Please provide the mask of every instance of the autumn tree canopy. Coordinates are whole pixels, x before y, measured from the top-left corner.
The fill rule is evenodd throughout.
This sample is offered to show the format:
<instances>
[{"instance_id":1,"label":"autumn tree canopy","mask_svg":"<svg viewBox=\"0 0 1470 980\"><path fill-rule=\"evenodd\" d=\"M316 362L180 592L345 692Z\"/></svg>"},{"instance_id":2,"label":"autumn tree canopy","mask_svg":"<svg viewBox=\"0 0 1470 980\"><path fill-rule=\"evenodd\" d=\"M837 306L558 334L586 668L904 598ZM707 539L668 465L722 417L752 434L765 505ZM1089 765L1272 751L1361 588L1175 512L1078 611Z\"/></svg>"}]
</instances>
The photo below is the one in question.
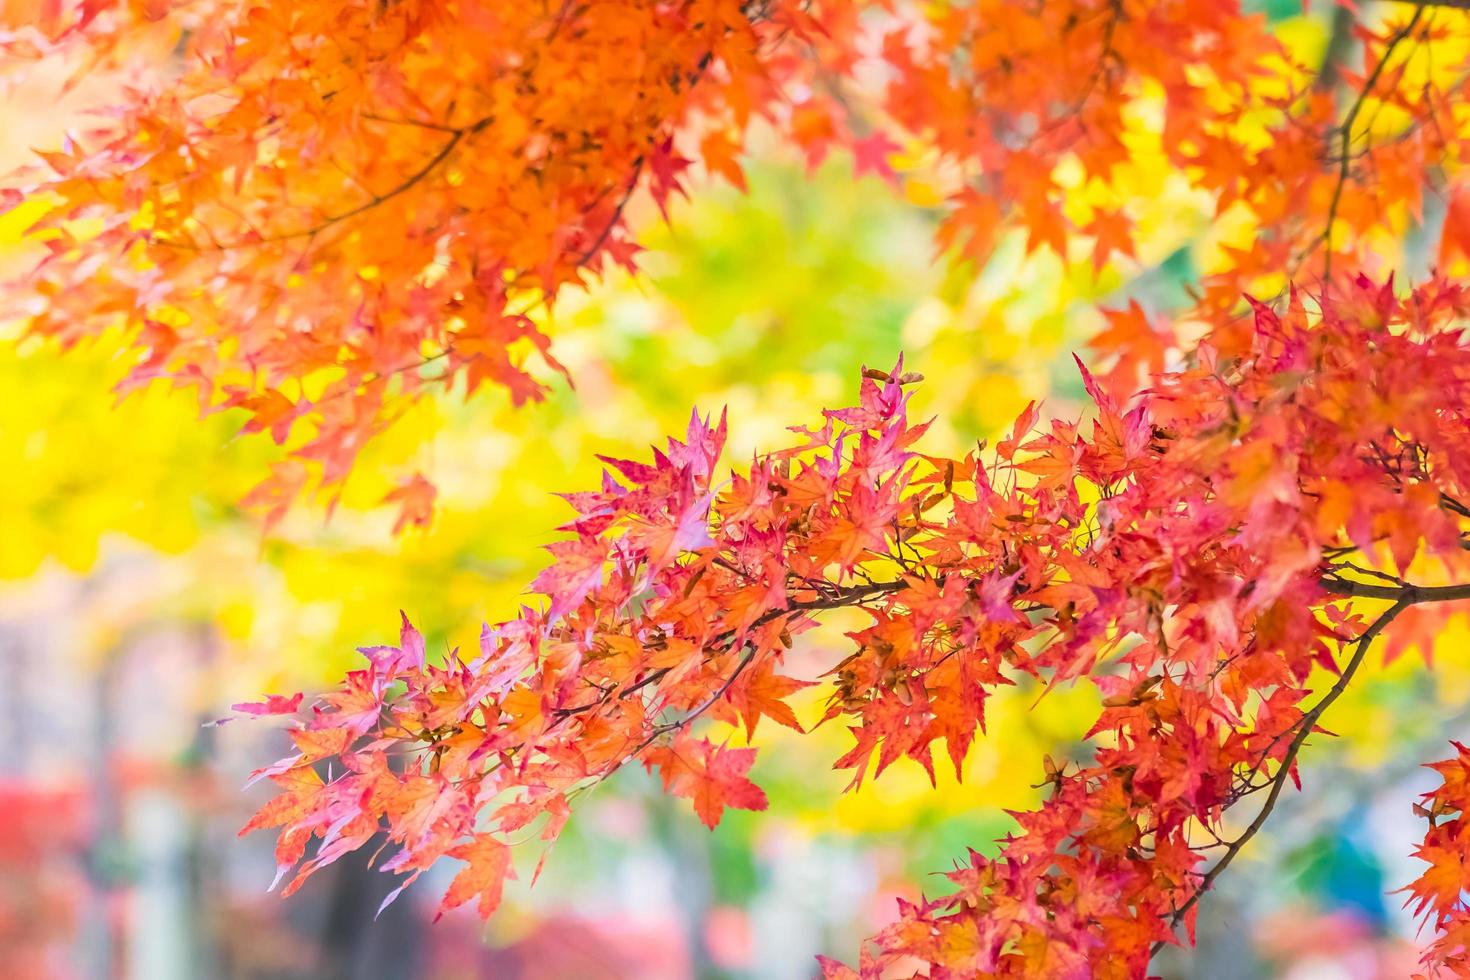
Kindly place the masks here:
<instances>
[{"instance_id":1,"label":"autumn tree canopy","mask_svg":"<svg viewBox=\"0 0 1470 980\"><path fill-rule=\"evenodd\" d=\"M263 771L281 790L247 828L279 827L278 863L295 882L386 832L395 846L382 865L410 882L444 856L465 862L443 902L493 911L527 828L550 845L581 790L630 763L649 767L711 827L727 807L763 809L766 797L747 776L756 752L710 741L702 720L800 725L786 698L809 683L781 674L783 652L832 609L861 609L870 620L827 674L827 721L851 728L853 785L906 757L932 772L938 750L959 770L994 690L1019 679L1097 686L1102 709L1078 758L1036 760L1049 794L999 849L949 874L950 891L914 905L832 976L871 976L906 963L940 976L1141 977L1159 947L1190 940L1202 899L1299 777L1298 758L1382 634L1391 653L1434 629L1447 603L1470 597L1469 295L1458 277L1470 255L1470 197L1466 191L1470 21L1457 0L1335 6L1326 50L1306 64L1255 13L1215 0L910 3L905 0L616 0L502 5L461 0L108 2L44 3L3 38L8 60L50 59L127 80L124 100L5 192L11 205L36 208L37 264L9 293L35 334L70 344L119 328L138 356L125 390L161 380L197 389L203 410L244 409L247 430L271 433L284 455L249 500L275 519L305 490L337 491L362 446L429 391L501 386L518 402L538 399L559 371L550 317L560 295L615 265L637 269L629 203L688 193L699 170L742 184L741 149L757 129L774 132L814 165L836 150L892 183L920 174L943 192L937 249L980 265L1004 230L1094 269L1135 259L1137 203L1158 189L1128 178L1127 159L1149 148L1210 205L1218 228L1249 229L1171 322L1117 314L1083 373L1091 418L1049 418L1029 408L1002 442L953 459L927 451L902 367L866 372L857 404L796 427L791 443L732 469L720 461L726 421L695 415L685 435L644 461L612 460L601 487L567 495L575 513L520 617L486 629L476 654L435 659L406 618L398 646L365 648L368 664L306 710L301 696L240 705L249 714L296 714L295 755ZM1426 974L1467 975L1470 755L1462 748L1421 804L1428 869L1407 897L1441 937L1425 953ZM397 496L408 524L429 519L433 488L411 475ZM1421 276L1401 242L1439 229L1430 246L1441 269Z\"/></svg>"},{"instance_id":2,"label":"autumn tree canopy","mask_svg":"<svg viewBox=\"0 0 1470 980\"><path fill-rule=\"evenodd\" d=\"M851 151L856 170L894 178L897 150L943 195L940 246L982 262L1003 227L1024 227L1028 245L1099 265L1134 254L1130 203L1157 190L1119 177L1119 163L1153 145L1189 185L1213 197L1219 221L1254 225L1256 242L1203 280L1198 307L1180 318L1220 327L1238 312L1242 290L1273 295L1289 277L1310 285L1335 272L1387 275L1386 245L1423 217L1426 193L1457 203L1466 146L1458 128L1466 80L1459 3L1394 4L1386 19L1345 8L1318 63L1302 64L1272 35L1263 16L1210 0L939 4L868 0L640 0L509 5L453 0L289 4L233 0L24 2L2 44L15 71L37 58L66 62L78 76L112 71L125 97L4 191L9 203L36 207L37 264L9 293L35 333L70 345L111 327L125 331L138 358L124 391L160 380L197 389L204 410L244 409L247 430L268 433L286 452L249 502L276 518L307 488L338 489L362 446L426 391L502 386L516 402L538 399L558 373L553 344L536 312L610 265L637 264L626 208L636 196L663 203L688 189L693 165L741 184L740 150L754 125L775 129L815 165L835 149ZM1135 322L1111 333L1124 389L1163 364L1166 333ZM401 500L411 520L426 520L433 488L407 473ZM1068 194L1086 185L1098 206L1073 207ZM1453 230L1444 246L1456 255L1469 243Z\"/></svg>"}]
</instances>

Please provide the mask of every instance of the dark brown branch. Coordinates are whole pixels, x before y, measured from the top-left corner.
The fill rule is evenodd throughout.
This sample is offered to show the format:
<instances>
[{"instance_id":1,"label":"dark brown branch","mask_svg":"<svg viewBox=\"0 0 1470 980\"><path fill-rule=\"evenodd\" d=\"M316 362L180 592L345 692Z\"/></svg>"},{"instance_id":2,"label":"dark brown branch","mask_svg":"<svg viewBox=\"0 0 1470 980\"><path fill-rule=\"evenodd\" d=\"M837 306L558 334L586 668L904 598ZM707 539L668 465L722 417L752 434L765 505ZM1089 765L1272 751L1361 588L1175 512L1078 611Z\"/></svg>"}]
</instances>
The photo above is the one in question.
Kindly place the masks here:
<instances>
[{"instance_id":1,"label":"dark brown branch","mask_svg":"<svg viewBox=\"0 0 1470 980\"><path fill-rule=\"evenodd\" d=\"M1470 584L1463 584L1447 586L1422 586L1407 584L1401 586L1371 583L1354 582L1331 576L1320 579L1320 583L1327 591L1337 595L1362 598L1388 599L1413 604L1470 599Z\"/></svg>"},{"instance_id":2,"label":"dark brown branch","mask_svg":"<svg viewBox=\"0 0 1470 980\"><path fill-rule=\"evenodd\" d=\"M1319 71L1311 87L1318 92L1331 92L1336 88L1341 76L1342 63L1352 43L1355 20L1353 11L1345 6L1340 6L1333 12L1331 30Z\"/></svg>"},{"instance_id":3,"label":"dark brown branch","mask_svg":"<svg viewBox=\"0 0 1470 980\"><path fill-rule=\"evenodd\" d=\"M1079 124L1085 127L1085 122L1080 122L1082 114L1098 87L1108 75L1118 56L1115 45L1117 29L1126 16L1122 0L1110 0L1107 20L1104 26L1101 41L1101 50L1095 70L1091 73L1069 111L1061 113L1050 123L1042 127L1036 137L1050 136L1070 121L1079 120Z\"/></svg>"},{"instance_id":4,"label":"dark brown branch","mask_svg":"<svg viewBox=\"0 0 1470 980\"><path fill-rule=\"evenodd\" d=\"M808 600L792 600L781 608L769 610L756 618L749 628L753 629L778 618L808 610L829 610L858 604L870 598L899 591L908 584L900 580L865 584L837 590L830 596ZM615 694L605 692L603 696L585 704L555 709L557 715L564 718L594 710L617 700L622 700L659 681L670 672L670 668L660 668ZM748 663L751 658L747 655L730 678L726 680L713 700L685 719L672 725L677 728L691 721L721 697ZM717 650L736 636L732 631L714 637L708 646ZM673 730L666 726L658 726L664 730Z\"/></svg>"},{"instance_id":5,"label":"dark brown branch","mask_svg":"<svg viewBox=\"0 0 1470 980\"><path fill-rule=\"evenodd\" d=\"M1272 780L1269 793L1259 812L1242 834L1229 843L1219 861L1205 874L1196 890L1174 913L1170 921L1170 929L1175 929L1245 846L1263 827L1274 808L1289 778L1297 757L1322 715L1344 693L1362 664L1373 641L1400 614L1415 603L1411 598L1403 597L1381 615L1354 641L1355 649L1338 680L1328 692L1298 723L1298 731L1291 741ZM1152 952L1155 956L1166 944L1162 940L1153 946Z\"/></svg>"},{"instance_id":6,"label":"dark brown branch","mask_svg":"<svg viewBox=\"0 0 1470 980\"><path fill-rule=\"evenodd\" d=\"M1348 179L1352 161L1351 147L1353 139L1353 128L1367 100L1376 86L1396 48L1414 31L1424 14L1426 5L1421 2L1407 22L1389 38L1381 56L1364 82L1363 88L1353 103L1340 128L1340 158L1338 174L1321 238L1325 250L1323 276L1324 282L1330 281L1333 257L1333 244L1332 237L1343 192Z\"/></svg>"},{"instance_id":7,"label":"dark brown branch","mask_svg":"<svg viewBox=\"0 0 1470 980\"><path fill-rule=\"evenodd\" d=\"M494 120L488 116L466 127L445 129L451 136L430 159L388 191L372 195L368 201L340 213L328 216L309 227L260 237L217 243L207 250L231 250L312 237L336 224L364 213L413 189L438 168L467 136L480 132ZM207 251L190 243L154 238L151 244L200 251Z\"/></svg>"},{"instance_id":8,"label":"dark brown branch","mask_svg":"<svg viewBox=\"0 0 1470 980\"><path fill-rule=\"evenodd\" d=\"M415 187L441 165L467 136L482 131L493 119L488 116L468 127L454 131L439 151L413 173L387 192L374 195L364 203L341 213L326 217L313 227L266 238L263 242L279 241L315 235L334 224L350 219L399 196ZM260 244L256 242L240 242L241 245Z\"/></svg>"},{"instance_id":9,"label":"dark brown branch","mask_svg":"<svg viewBox=\"0 0 1470 980\"><path fill-rule=\"evenodd\" d=\"M632 172L624 192L614 208L611 216L597 237L578 257L576 264L580 268L593 258L606 242L613 231L620 221L627 206L638 187L645 159L642 155L636 158Z\"/></svg>"},{"instance_id":10,"label":"dark brown branch","mask_svg":"<svg viewBox=\"0 0 1470 980\"><path fill-rule=\"evenodd\" d=\"M813 600L802 602L793 601L785 609L772 611L756 619L756 624L761 624L786 613L808 609L829 609L858 604L873 596L891 593L905 587L906 582L896 581L875 583L844 590L837 598ZM750 647L714 694L683 718L657 726L651 738L688 726L722 698L752 661L757 651Z\"/></svg>"},{"instance_id":11,"label":"dark brown branch","mask_svg":"<svg viewBox=\"0 0 1470 980\"><path fill-rule=\"evenodd\" d=\"M656 726L644 745L650 744L652 740L661 735L676 731L691 724L727 694L730 689L754 659L757 650L753 647L749 647L739 661L735 668L712 695L682 718Z\"/></svg>"},{"instance_id":12,"label":"dark brown branch","mask_svg":"<svg viewBox=\"0 0 1470 980\"><path fill-rule=\"evenodd\" d=\"M373 113L362 113L360 117L364 120L385 124L420 128L450 134L463 134L463 128L439 123L408 118L399 118L383 116Z\"/></svg>"},{"instance_id":13,"label":"dark brown branch","mask_svg":"<svg viewBox=\"0 0 1470 980\"><path fill-rule=\"evenodd\" d=\"M683 717L654 726L646 737L621 760L613 771L639 757L643 751L660 738L687 727L722 699L755 658L756 648L750 647L744 653L729 676L725 678L713 694ZM768 611L753 622L751 628L792 613L807 609L833 609L860 603L868 598L897 591L905 587L906 582L894 581L868 584L841 591L833 597L806 601L793 601L781 609ZM565 709L567 713L584 711L602 705L608 699L601 699L593 704L573 709ZM624 697L633 692L631 688L618 697ZM642 687L647 679L635 686ZM610 772L599 778L606 779ZM722 636L717 643L726 639Z\"/></svg>"}]
</instances>

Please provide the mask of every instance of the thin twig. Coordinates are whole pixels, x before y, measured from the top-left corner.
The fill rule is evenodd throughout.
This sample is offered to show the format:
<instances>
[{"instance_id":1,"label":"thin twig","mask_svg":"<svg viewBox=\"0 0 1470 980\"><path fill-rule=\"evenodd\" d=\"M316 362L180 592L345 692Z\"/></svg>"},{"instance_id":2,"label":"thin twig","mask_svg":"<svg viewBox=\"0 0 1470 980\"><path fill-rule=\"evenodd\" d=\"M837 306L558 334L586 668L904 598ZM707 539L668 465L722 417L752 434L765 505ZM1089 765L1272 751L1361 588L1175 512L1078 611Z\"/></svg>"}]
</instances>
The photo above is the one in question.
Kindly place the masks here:
<instances>
[{"instance_id":1,"label":"thin twig","mask_svg":"<svg viewBox=\"0 0 1470 980\"><path fill-rule=\"evenodd\" d=\"M1270 792L1257 815L1243 833L1229 844L1220 860L1205 874L1196 890L1173 914L1170 921L1170 931L1176 928L1245 846L1263 827L1275 806L1288 780L1298 754L1323 714L1345 691L1360 667L1373 640L1400 614L1417 601L1405 593L1354 641L1356 648L1336 683L1320 701L1298 721L1298 732L1291 741L1272 780ZM1154 944L1151 954L1156 955L1167 943L1160 941Z\"/></svg>"},{"instance_id":2,"label":"thin twig","mask_svg":"<svg viewBox=\"0 0 1470 980\"><path fill-rule=\"evenodd\" d=\"M1411 34L1424 14L1426 5L1421 2L1410 18L1387 42L1380 58L1370 73L1341 126L1338 175L1321 239L1324 245L1324 283L1330 281L1333 255L1333 232L1344 189L1347 182L1352 161L1351 146L1353 139L1353 128L1357 119L1398 45Z\"/></svg>"}]
</instances>

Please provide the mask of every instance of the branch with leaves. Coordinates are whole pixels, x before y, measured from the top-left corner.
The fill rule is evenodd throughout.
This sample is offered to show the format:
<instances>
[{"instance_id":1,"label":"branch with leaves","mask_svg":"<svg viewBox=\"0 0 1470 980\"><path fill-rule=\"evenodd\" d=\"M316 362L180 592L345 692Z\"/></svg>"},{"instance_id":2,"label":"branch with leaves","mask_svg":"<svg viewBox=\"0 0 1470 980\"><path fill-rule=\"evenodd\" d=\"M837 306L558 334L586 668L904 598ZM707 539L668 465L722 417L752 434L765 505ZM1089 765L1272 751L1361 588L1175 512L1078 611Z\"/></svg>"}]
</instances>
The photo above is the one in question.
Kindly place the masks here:
<instances>
[{"instance_id":1,"label":"branch with leaves","mask_svg":"<svg viewBox=\"0 0 1470 980\"><path fill-rule=\"evenodd\" d=\"M1470 295L1441 279L1402 296L1361 278L1348 296L1257 307L1248 353L1227 359L1206 339L1190 365L1120 403L1083 368L1092 421L1043 420L1031 406L994 449L946 459L922 452L925 424L908 420L913 374L867 371L857 406L827 411L820 428L796 428L793 443L725 476L718 467L726 426L695 415L686 434L647 461L613 460L600 488L566 495L575 513L533 589L546 603L483 632L478 657L429 664L418 632L405 621L399 646L365 649L368 661L291 732L299 753L262 772L283 788L249 827L280 827L280 869L300 880L385 830L399 850L382 867L411 879L443 856L468 860L444 907L477 898L488 915L510 871L508 843L533 823L553 842L578 792L635 761L653 770L712 827L726 807L764 808L765 796L748 777L755 751L711 740L706 720L741 725L752 738L762 717L801 730L788 697L812 683L781 672L787 649L834 608L862 609L869 621L828 671L824 722L845 722L854 744L834 765L851 771L853 788L905 758L932 774L939 747L959 774L995 691L1024 677L1048 686L1087 682L1100 694L1089 759L1048 766L1047 797L990 856L949 873L953 893L911 906L864 951L856 972L867 977L911 956L956 975L1085 976L1100 962L1141 977L1154 951L1190 926L1208 889L1266 822L1324 714L1355 679L1370 646L1396 616L1470 598L1463 501L1470 492L1470 341L1464 333ZM1231 837L1226 815L1250 797L1264 800L1245 830ZM1358 603L1387 601L1389 612L1365 621ZM1337 676L1313 701L1322 671ZM855 972L829 960L830 976Z\"/></svg>"}]
</instances>

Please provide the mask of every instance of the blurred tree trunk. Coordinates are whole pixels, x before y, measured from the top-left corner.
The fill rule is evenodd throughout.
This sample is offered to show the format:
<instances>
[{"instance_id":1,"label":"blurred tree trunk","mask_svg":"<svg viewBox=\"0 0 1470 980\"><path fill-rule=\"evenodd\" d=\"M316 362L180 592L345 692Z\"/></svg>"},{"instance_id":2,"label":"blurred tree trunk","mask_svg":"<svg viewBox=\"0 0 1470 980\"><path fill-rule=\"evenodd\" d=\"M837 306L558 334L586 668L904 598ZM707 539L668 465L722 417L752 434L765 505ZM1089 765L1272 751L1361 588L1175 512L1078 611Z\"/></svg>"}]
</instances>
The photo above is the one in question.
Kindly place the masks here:
<instances>
[{"instance_id":1,"label":"blurred tree trunk","mask_svg":"<svg viewBox=\"0 0 1470 980\"><path fill-rule=\"evenodd\" d=\"M320 936L323 971L317 975L326 980L409 980L420 975L423 919L408 896L402 896L375 918L381 903L400 882L398 877L367 866L366 857L378 850L381 839L342 859L321 874L333 874L325 916Z\"/></svg>"}]
</instances>

